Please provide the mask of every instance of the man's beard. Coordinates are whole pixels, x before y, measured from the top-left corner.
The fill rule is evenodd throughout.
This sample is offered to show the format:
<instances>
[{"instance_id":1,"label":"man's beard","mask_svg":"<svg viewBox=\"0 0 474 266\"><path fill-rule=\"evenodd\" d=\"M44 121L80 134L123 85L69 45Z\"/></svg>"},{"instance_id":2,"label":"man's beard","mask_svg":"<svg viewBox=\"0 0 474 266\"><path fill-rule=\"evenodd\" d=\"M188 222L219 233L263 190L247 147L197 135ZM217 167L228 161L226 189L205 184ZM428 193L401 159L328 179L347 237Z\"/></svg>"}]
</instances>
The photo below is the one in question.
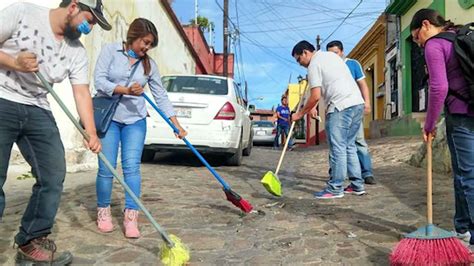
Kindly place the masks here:
<instances>
[{"instance_id":1,"label":"man's beard","mask_svg":"<svg viewBox=\"0 0 474 266\"><path fill-rule=\"evenodd\" d=\"M70 40L76 40L80 38L82 34L75 29L77 28L70 26L72 25L68 24L65 29L64 32L64 37Z\"/></svg>"},{"instance_id":2,"label":"man's beard","mask_svg":"<svg viewBox=\"0 0 474 266\"><path fill-rule=\"evenodd\" d=\"M67 17L67 25L64 31L64 37L70 40L76 40L80 38L82 34L78 31L77 31L76 27L71 25L73 18L77 16L77 14L73 16L69 15Z\"/></svg>"}]
</instances>

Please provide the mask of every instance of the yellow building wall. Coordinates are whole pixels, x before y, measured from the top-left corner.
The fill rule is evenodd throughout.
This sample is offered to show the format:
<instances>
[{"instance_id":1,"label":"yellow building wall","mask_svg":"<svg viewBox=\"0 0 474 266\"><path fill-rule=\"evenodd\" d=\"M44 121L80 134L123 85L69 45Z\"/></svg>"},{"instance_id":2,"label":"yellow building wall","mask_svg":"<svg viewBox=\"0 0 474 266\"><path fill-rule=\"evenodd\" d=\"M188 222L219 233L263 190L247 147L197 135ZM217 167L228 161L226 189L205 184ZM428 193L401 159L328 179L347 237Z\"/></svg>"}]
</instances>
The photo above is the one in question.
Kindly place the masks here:
<instances>
[{"instance_id":1,"label":"yellow building wall","mask_svg":"<svg viewBox=\"0 0 474 266\"><path fill-rule=\"evenodd\" d=\"M288 105L291 111L297 110L296 109L296 108L301 96L304 92L307 84L307 80L303 80L301 83L293 84L289 84L288 87Z\"/></svg>"},{"instance_id":2,"label":"yellow building wall","mask_svg":"<svg viewBox=\"0 0 474 266\"><path fill-rule=\"evenodd\" d=\"M364 71L366 78L365 80L369 89L369 97L371 104L372 112L364 116L364 129L367 138L369 133L370 122L374 119L383 119L383 112L385 104L385 97L375 97L377 93L385 91L384 87L385 75L384 69L385 65L385 34L384 17L380 17L376 23L349 54L348 57L359 61ZM367 70L371 68L373 75Z\"/></svg>"},{"instance_id":3,"label":"yellow building wall","mask_svg":"<svg viewBox=\"0 0 474 266\"><path fill-rule=\"evenodd\" d=\"M366 77L365 80L367 84L369 92L369 97L371 104L372 104L374 97L373 98L374 92L374 86L376 89L377 85L378 79L376 74L378 65L377 64L377 55L376 50L373 50L368 56L361 60L357 59L361 64L363 70ZM364 115L364 128L368 128L369 124L372 119L372 114L370 113ZM373 76L370 75L370 71L368 71L369 67L373 72ZM372 110L373 112L376 110Z\"/></svg>"},{"instance_id":4,"label":"yellow building wall","mask_svg":"<svg viewBox=\"0 0 474 266\"><path fill-rule=\"evenodd\" d=\"M302 100L302 106L307 100L310 93L308 89L306 88L307 84L307 80L303 80L298 84L288 84L288 103L290 110L295 111L302 95L305 94ZM304 119L305 119L305 124L307 139L313 139L316 134L316 126L317 120L309 118L309 114L307 114ZM319 124L319 132L324 131L325 125L325 104L322 98L321 98L318 105L320 119Z\"/></svg>"},{"instance_id":5,"label":"yellow building wall","mask_svg":"<svg viewBox=\"0 0 474 266\"><path fill-rule=\"evenodd\" d=\"M379 44L378 45L379 49L377 51L378 55L376 61L375 74L377 78L377 82L375 85L374 92L375 94L385 92L385 52L386 47L385 38L385 34L384 37L378 39ZM374 96L373 99L375 102L373 105L374 110L371 110L375 113L374 117L376 120L380 120L384 119L385 96L378 97Z\"/></svg>"}]
</instances>

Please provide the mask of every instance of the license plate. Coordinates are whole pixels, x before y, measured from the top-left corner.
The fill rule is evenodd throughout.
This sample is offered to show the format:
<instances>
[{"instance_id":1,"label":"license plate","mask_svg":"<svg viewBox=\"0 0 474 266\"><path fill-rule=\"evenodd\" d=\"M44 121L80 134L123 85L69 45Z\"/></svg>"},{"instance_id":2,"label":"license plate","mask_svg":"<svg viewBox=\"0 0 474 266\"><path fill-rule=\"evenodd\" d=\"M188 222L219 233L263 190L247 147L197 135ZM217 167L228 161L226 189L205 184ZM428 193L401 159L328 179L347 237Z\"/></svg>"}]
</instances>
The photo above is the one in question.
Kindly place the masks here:
<instances>
[{"instance_id":1,"label":"license plate","mask_svg":"<svg viewBox=\"0 0 474 266\"><path fill-rule=\"evenodd\" d=\"M256 134L257 135L261 136L266 134L266 132L264 131L257 131Z\"/></svg>"},{"instance_id":2,"label":"license plate","mask_svg":"<svg viewBox=\"0 0 474 266\"><path fill-rule=\"evenodd\" d=\"M192 109L188 108L175 108L176 115L177 117L190 118L192 117Z\"/></svg>"}]
</instances>

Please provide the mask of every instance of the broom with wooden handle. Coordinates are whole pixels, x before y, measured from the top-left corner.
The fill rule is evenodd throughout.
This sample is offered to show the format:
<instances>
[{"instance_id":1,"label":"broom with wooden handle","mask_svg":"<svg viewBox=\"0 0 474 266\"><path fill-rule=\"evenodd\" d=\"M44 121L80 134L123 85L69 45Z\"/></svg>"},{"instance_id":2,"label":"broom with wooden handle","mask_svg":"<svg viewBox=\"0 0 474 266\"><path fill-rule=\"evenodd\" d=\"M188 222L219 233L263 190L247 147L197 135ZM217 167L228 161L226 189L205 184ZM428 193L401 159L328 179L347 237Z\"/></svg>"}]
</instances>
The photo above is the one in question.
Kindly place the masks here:
<instances>
[{"instance_id":1,"label":"broom with wooden handle","mask_svg":"<svg viewBox=\"0 0 474 266\"><path fill-rule=\"evenodd\" d=\"M470 265L470 252L453 233L434 226L433 222L432 199L432 140L433 136L429 133L427 143L427 155L426 159L427 163L427 225L419 228L414 232L405 235L403 239L399 242L390 256L390 265Z\"/></svg>"},{"instance_id":2,"label":"broom with wooden handle","mask_svg":"<svg viewBox=\"0 0 474 266\"><path fill-rule=\"evenodd\" d=\"M282 191L281 182L278 176L279 171L281 167L286 151L292 136L296 121L292 121L283 149L278 162L276 170L274 173L271 171L267 171L261 180L262 185L265 187L268 192L278 197L282 196ZM309 83L305 87L305 88L299 99L296 111L297 113L300 109L308 87ZM319 115L316 119L320 121Z\"/></svg>"},{"instance_id":3,"label":"broom with wooden handle","mask_svg":"<svg viewBox=\"0 0 474 266\"><path fill-rule=\"evenodd\" d=\"M166 231L161 227L151 215L151 214L139 199L125 182L125 181L110 163L102 152L98 152L98 156L115 178L122 186L140 208L151 223L162 237L164 243L160 248L160 257L163 264L168 266L183 265L187 263L190 259L189 250L176 235L168 235ZM45 79L41 73L37 72L35 74L44 86L54 98L64 112L86 140L89 140L89 136L70 112L60 98L55 92L52 87Z\"/></svg>"}]
</instances>

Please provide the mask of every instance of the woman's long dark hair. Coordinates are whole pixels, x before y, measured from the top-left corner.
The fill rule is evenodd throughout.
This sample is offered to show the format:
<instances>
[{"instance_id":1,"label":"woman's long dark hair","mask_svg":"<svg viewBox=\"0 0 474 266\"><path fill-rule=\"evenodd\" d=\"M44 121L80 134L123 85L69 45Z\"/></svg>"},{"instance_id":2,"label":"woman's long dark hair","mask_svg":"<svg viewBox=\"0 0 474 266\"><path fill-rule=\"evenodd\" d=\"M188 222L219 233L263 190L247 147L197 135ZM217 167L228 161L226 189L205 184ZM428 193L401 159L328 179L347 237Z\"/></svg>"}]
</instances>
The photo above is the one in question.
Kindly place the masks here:
<instances>
[{"instance_id":1,"label":"woman's long dark hair","mask_svg":"<svg viewBox=\"0 0 474 266\"><path fill-rule=\"evenodd\" d=\"M442 27L444 32L445 31L451 29L455 30L461 27L463 25L456 25L452 22L450 20L446 20L438 11L431 9L421 9L415 13L410 24L410 31L412 31L421 27L424 20L428 20L431 24L437 27Z\"/></svg>"},{"instance_id":2,"label":"woman's long dark hair","mask_svg":"<svg viewBox=\"0 0 474 266\"><path fill-rule=\"evenodd\" d=\"M136 18L130 25L127 33L127 37L126 44L130 46L134 41L138 39L146 36L150 33L153 37L153 41L151 45L154 49L158 44L158 33L154 24L150 21L144 18ZM142 59L145 75L147 75L150 73L151 69L150 59L146 53Z\"/></svg>"}]
</instances>

